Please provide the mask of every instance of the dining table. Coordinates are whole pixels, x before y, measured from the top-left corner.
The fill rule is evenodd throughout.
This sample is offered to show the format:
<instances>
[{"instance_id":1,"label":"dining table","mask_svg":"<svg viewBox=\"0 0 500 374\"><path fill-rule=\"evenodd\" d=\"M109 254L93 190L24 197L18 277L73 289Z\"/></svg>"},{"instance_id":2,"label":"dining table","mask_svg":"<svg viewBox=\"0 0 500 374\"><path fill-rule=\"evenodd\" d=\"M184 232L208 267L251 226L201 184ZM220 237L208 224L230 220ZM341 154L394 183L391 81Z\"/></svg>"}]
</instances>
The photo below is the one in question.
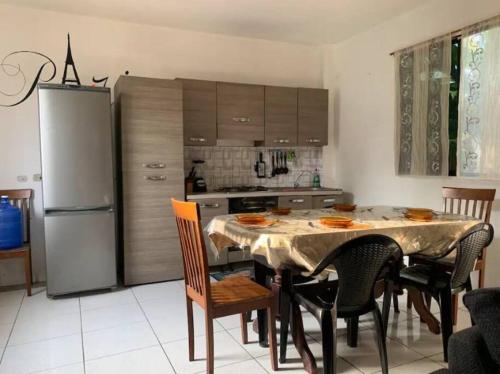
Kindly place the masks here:
<instances>
[{"instance_id":1,"label":"dining table","mask_svg":"<svg viewBox=\"0 0 500 374\"><path fill-rule=\"evenodd\" d=\"M307 277L311 275L321 260L345 242L364 235L379 234L389 236L399 244L404 255L419 254L434 256L444 253L455 240L480 221L472 217L433 211L432 220L417 220L406 217L406 207L378 206L359 207L349 212L339 212L332 208L297 210L293 210L287 215L276 215L270 212L263 213L266 218L265 224L241 224L234 214L223 215L214 217L205 228L213 244L212 249L216 255L225 248L237 246L248 249L255 261L255 280L265 286L269 275L273 276L276 288L282 288L279 304L284 305L290 301L285 297L292 286L293 276ZM421 295L412 294L412 302L420 316L432 332L439 333L439 323L426 306ZM295 336L292 331L294 343L308 372L313 372L316 366L315 361L302 334ZM352 219L352 225L342 228L335 228L323 225L320 221L327 216L340 216ZM262 346L266 345L265 311L258 311L259 341Z\"/></svg>"}]
</instances>

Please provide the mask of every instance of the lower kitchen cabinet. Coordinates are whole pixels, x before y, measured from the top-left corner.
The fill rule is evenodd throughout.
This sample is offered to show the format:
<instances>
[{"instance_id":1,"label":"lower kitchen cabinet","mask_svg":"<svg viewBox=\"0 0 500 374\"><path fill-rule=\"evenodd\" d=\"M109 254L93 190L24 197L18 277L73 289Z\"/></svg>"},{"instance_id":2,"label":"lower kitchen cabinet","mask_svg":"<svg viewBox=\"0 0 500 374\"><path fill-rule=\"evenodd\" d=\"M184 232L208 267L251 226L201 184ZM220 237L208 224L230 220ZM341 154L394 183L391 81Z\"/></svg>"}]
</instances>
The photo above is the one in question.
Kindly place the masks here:
<instances>
[{"instance_id":1,"label":"lower kitchen cabinet","mask_svg":"<svg viewBox=\"0 0 500 374\"><path fill-rule=\"evenodd\" d=\"M189 201L198 203L200 208L201 221L203 230L215 216L228 214L228 200L224 197L219 199L195 199ZM228 263L228 249L223 249L222 251L218 251L215 247L205 231L204 232L204 238L207 251L208 266L224 265ZM214 254L218 252L218 257Z\"/></svg>"},{"instance_id":2,"label":"lower kitchen cabinet","mask_svg":"<svg viewBox=\"0 0 500 374\"><path fill-rule=\"evenodd\" d=\"M343 203L342 202L342 195L323 195L319 196L313 196L312 199L312 205L313 209L330 208L335 204Z\"/></svg>"},{"instance_id":3,"label":"lower kitchen cabinet","mask_svg":"<svg viewBox=\"0 0 500 374\"><path fill-rule=\"evenodd\" d=\"M303 209L311 209L313 205L312 200L312 196L308 195L298 195L296 196L280 196L278 199L278 205L280 208Z\"/></svg>"}]
</instances>

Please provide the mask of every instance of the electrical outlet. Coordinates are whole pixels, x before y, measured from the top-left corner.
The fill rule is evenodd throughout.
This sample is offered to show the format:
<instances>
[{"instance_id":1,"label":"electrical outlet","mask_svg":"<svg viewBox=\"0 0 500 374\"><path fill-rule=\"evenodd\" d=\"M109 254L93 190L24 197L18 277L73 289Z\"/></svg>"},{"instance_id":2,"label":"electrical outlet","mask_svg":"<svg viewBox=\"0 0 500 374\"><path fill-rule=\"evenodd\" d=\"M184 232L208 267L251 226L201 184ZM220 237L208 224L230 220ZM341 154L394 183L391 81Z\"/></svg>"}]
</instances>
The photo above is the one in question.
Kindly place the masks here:
<instances>
[{"instance_id":1,"label":"electrical outlet","mask_svg":"<svg viewBox=\"0 0 500 374\"><path fill-rule=\"evenodd\" d=\"M27 182L28 179L26 175L20 175L18 176L17 177L17 181L20 182Z\"/></svg>"},{"instance_id":2,"label":"electrical outlet","mask_svg":"<svg viewBox=\"0 0 500 374\"><path fill-rule=\"evenodd\" d=\"M38 182L42 180L42 175L40 174L34 174L33 177L33 181Z\"/></svg>"}]
</instances>

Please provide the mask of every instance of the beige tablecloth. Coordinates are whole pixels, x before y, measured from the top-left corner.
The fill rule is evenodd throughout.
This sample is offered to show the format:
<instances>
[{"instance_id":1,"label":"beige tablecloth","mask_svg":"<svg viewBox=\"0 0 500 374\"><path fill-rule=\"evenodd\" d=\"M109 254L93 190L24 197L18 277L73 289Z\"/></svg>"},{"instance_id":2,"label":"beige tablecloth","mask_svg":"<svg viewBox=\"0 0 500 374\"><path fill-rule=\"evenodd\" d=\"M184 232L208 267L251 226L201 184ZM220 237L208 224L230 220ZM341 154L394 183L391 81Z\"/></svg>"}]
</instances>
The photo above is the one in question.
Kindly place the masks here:
<instances>
[{"instance_id":1,"label":"beige tablecloth","mask_svg":"<svg viewBox=\"0 0 500 374\"><path fill-rule=\"evenodd\" d=\"M404 218L404 208L382 207L361 207L351 213L337 212L332 209L302 210L293 211L289 216L276 216L270 215L268 219L280 219L277 223L269 227L261 228L251 228L240 225L235 220L234 215L217 216L207 225L206 229L216 249L221 250L228 246L235 245L248 247L253 255L265 256L269 264L275 268L294 266L303 268L305 274L312 271L326 255L346 241L363 235L376 233L386 235L397 241L405 254L422 253L430 255L436 255L441 253L464 232L480 221L470 217L438 213L431 222L417 222ZM319 217L327 215L340 215L354 218L356 224L354 229L338 229L325 227L319 223Z\"/></svg>"}]
</instances>

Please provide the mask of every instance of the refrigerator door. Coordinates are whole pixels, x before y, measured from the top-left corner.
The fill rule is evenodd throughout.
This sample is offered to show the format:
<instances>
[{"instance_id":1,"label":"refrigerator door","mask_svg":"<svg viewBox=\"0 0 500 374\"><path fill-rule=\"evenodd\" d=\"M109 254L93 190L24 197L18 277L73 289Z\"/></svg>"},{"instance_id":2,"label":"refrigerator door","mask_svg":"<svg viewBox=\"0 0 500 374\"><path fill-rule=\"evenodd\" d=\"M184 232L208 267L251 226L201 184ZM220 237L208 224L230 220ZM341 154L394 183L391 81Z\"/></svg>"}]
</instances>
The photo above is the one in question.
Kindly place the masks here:
<instances>
[{"instance_id":1,"label":"refrigerator door","mask_svg":"<svg viewBox=\"0 0 500 374\"><path fill-rule=\"evenodd\" d=\"M115 229L115 218L113 209L73 212L54 212L45 214L45 229L47 276L47 294L51 296L96 289L109 288L117 285L116 264Z\"/></svg>"},{"instance_id":2,"label":"refrigerator door","mask_svg":"<svg viewBox=\"0 0 500 374\"><path fill-rule=\"evenodd\" d=\"M39 90L39 106L43 196L45 209L72 207L100 207L114 204L113 188L114 184L112 146L112 133L109 89L66 88L40 85Z\"/></svg>"}]
</instances>

